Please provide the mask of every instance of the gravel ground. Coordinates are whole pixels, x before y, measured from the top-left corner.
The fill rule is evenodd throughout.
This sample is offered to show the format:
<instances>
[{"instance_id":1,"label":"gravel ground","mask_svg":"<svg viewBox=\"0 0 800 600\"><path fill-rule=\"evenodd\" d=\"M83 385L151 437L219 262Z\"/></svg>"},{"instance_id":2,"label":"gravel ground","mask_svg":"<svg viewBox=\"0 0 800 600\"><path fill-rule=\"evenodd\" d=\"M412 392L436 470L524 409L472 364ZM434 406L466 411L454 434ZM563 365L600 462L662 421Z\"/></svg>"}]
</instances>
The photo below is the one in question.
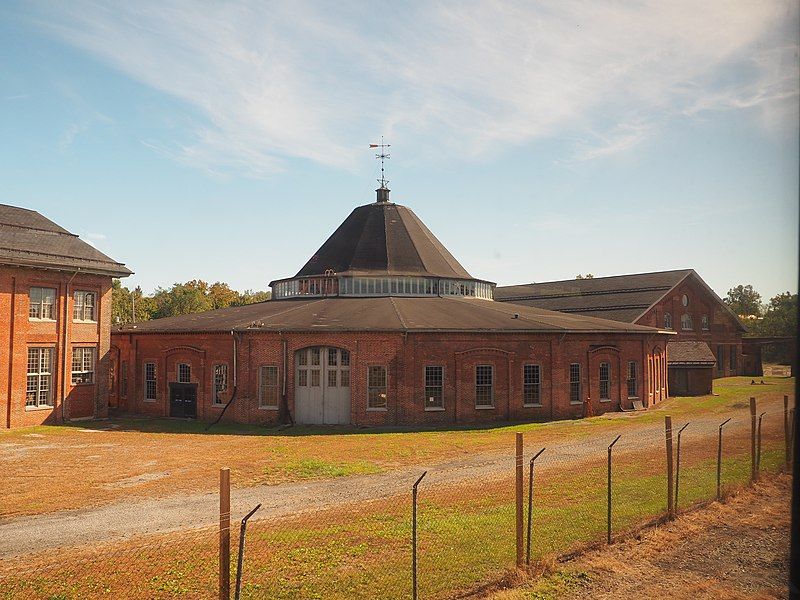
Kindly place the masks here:
<instances>
[{"instance_id":1,"label":"gravel ground","mask_svg":"<svg viewBox=\"0 0 800 600\"><path fill-rule=\"evenodd\" d=\"M128 500L93 508L60 511L34 516L16 518L0 523L0 557L10 557L51 548L66 547L127 538L137 535L207 527L218 521L218 496L214 493L194 493L161 498ZM312 511L409 493L412 482L427 469L426 487L456 485L461 482L510 476L514 470L513 457L510 453L480 454L439 463L417 465L379 474L344 477L323 480L235 489L232 493L232 513L234 521L258 503L263 504L255 519L277 518L303 511ZM604 460L610 436L605 431L601 436L560 444L552 444L537 462L537 472L579 464L588 458ZM624 422L625 415L620 415L620 431L624 435L613 451L618 455L664 446L663 424L634 425ZM713 415L692 421L691 433L694 438L716 436L720 415ZM749 418L744 410L725 428L729 435L749 431ZM529 435L526 456L537 450L535 435Z\"/></svg>"}]
</instances>

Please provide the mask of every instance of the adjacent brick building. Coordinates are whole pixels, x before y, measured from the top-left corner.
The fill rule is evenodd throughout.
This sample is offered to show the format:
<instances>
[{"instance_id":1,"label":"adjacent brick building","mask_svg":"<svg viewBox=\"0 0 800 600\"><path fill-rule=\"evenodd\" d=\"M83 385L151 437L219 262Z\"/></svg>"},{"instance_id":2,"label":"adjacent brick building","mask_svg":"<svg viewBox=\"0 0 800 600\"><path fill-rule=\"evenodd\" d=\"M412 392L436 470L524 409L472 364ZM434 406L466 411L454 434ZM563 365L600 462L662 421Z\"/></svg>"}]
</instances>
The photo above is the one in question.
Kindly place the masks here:
<instances>
[{"instance_id":1,"label":"adjacent brick building","mask_svg":"<svg viewBox=\"0 0 800 600\"><path fill-rule=\"evenodd\" d=\"M5 428L64 422L69 419L99 417L107 414L110 373L108 355L110 345L112 277L126 277L131 271L36 212L7 205L0 205L0 410Z\"/></svg>"},{"instance_id":2,"label":"adjacent brick building","mask_svg":"<svg viewBox=\"0 0 800 600\"><path fill-rule=\"evenodd\" d=\"M663 328L677 334L667 347L670 387L676 394L697 395L710 393L712 378L756 374L760 367L760 356L743 354L742 336L747 331L739 319L694 270L686 269L651 273L506 286L495 289L497 300L502 302L616 320L621 322Z\"/></svg>"},{"instance_id":3,"label":"adjacent brick building","mask_svg":"<svg viewBox=\"0 0 800 600\"><path fill-rule=\"evenodd\" d=\"M389 190L381 187L375 203L356 208L294 277L272 282L273 299L263 303L156 320L116 329L112 336L112 362L120 375L111 391L113 403L132 413L213 420L222 417L239 422L272 424L280 422L381 425L543 420L584 416L631 406L637 398L647 407L667 398L666 344L672 334L659 328L494 302L494 283L472 277L409 208L389 202Z\"/></svg>"}]
</instances>

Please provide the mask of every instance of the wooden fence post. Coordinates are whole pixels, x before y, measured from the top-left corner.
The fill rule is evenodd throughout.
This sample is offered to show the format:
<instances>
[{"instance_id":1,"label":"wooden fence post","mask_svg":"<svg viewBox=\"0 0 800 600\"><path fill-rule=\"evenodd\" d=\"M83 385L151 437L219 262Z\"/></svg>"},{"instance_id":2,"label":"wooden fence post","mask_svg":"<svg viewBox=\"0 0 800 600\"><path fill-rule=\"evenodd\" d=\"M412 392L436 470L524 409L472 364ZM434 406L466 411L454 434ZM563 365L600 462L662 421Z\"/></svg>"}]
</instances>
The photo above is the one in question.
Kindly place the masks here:
<instances>
[{"instance_id":1,"label":"wooden fence post","mask_svg":"<svg viewBox=\"0 0 800 600\"><path fill-rule=\"evenodd\" d=\"M671 416L665 416L666 455L667 473L667 497L668 519L673 521L675 516L673 482L673 452L672 425Z\"/></svg>"},{"instance_id":2,"label":"wooden fence post","mask_svg":"<svg viewBox=\"0 0 800 600\"><path fill-rule=\"evenodd\" d=\"M230 481L230 469L226 467L220 468L220 500L219 523L219 600L230 600Z\"/></svg>"},{"instance_id":3,"label":"wooden fence post","mask_svg":"<svg viewBox=\"0 0 800 600\"><path fill-rule=\"evenodd\" d=\"M756 401L755 397L750 397L751 432L751 484L754 483L757 478L756 463Z\"/></svg>"},{"instance_id":4,"label":"wooden fence post","mask_svg":"<svg viewBox=\"0 0 800 600\"><path fill-rule=\"evenodd\" d=\"M523 558L523 487L524 481L523 458L523 433L516 433L516 462L515 466L516 476L516 565L521 568L524 563Z\"/></svg>"}]
</instances>

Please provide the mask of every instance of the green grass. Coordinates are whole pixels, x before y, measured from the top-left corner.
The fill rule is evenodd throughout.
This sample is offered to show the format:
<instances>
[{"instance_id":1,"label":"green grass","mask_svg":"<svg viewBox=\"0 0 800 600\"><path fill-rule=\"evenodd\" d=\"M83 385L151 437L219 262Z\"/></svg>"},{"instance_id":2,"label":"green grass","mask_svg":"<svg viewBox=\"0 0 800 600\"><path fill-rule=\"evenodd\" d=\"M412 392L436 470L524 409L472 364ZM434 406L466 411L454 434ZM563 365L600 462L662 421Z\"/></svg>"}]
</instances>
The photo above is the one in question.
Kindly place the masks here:
<instances>
[{"instance_id":1,"label":"green grass","mask_svg":"<svg viewBox=\"0 0 800 600\"><path fill-rule=\"evenodd\" d=\"M374 474L383 470L373 463L361 460L349 462L332 462L320 459L310 458L294 459L276 466L264 466L264 472L271 480L283 476L288 479L297 480L303 480L333 478L353 475Z\"/></svg>"}]
</instances>

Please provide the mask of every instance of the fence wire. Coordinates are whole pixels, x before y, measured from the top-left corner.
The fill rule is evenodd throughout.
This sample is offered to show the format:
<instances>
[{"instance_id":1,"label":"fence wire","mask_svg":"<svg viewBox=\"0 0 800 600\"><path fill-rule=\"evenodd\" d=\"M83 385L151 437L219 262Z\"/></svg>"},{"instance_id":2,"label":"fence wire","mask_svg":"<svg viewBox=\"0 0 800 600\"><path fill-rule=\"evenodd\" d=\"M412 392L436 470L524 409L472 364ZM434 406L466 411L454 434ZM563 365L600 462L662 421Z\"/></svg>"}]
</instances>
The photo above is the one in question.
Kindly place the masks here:
<instances>
[{"instance_id":1,"label":"fence wire","mask_svg":"<svg viewBox=\"0 0 800 600\"><path fill-rule=\"evenodd\" d=\"M316 489L309 484L307 502L299 502L293 514L274 516L267 503L248 525L242 576L241 598L412 598L412 519L411 486L424 470L428 473L419 485L417 533L417 577L419 598L454 598L502 579L516 568L517 552L515 458L512 446L508 451L360 477L344 477L337 484L337 500L328 505L313 497ZM532 563L605 541L608 530L608 445L620 435L612 450L610 526L613 540L665 516L669 507L664 423L657 422L630 430L624 425L587 426L582 439L565 442L539 442L535 431L524 436L524 529L530 516L530 555ZM6 556L0 565L0 598L215 598L218 592L219 530L213 523L208 528L137 537L126 540ZM679 512L716 497L719 423L731 419L724 427L720 479L723 496L749 482L751 475L751 418L746 408L689 423L681 435L678 487L673 497ZM784 413L765 413L761 421L760 472L773 472L785 467ZM235 513L231 533L231 587L235 581L239 527ZM530 459L544 447L535 462L531 513L527 513ZM686 422L673 422L674 465L678 467L677 432Z\"/></svg>"}]
</instances>

